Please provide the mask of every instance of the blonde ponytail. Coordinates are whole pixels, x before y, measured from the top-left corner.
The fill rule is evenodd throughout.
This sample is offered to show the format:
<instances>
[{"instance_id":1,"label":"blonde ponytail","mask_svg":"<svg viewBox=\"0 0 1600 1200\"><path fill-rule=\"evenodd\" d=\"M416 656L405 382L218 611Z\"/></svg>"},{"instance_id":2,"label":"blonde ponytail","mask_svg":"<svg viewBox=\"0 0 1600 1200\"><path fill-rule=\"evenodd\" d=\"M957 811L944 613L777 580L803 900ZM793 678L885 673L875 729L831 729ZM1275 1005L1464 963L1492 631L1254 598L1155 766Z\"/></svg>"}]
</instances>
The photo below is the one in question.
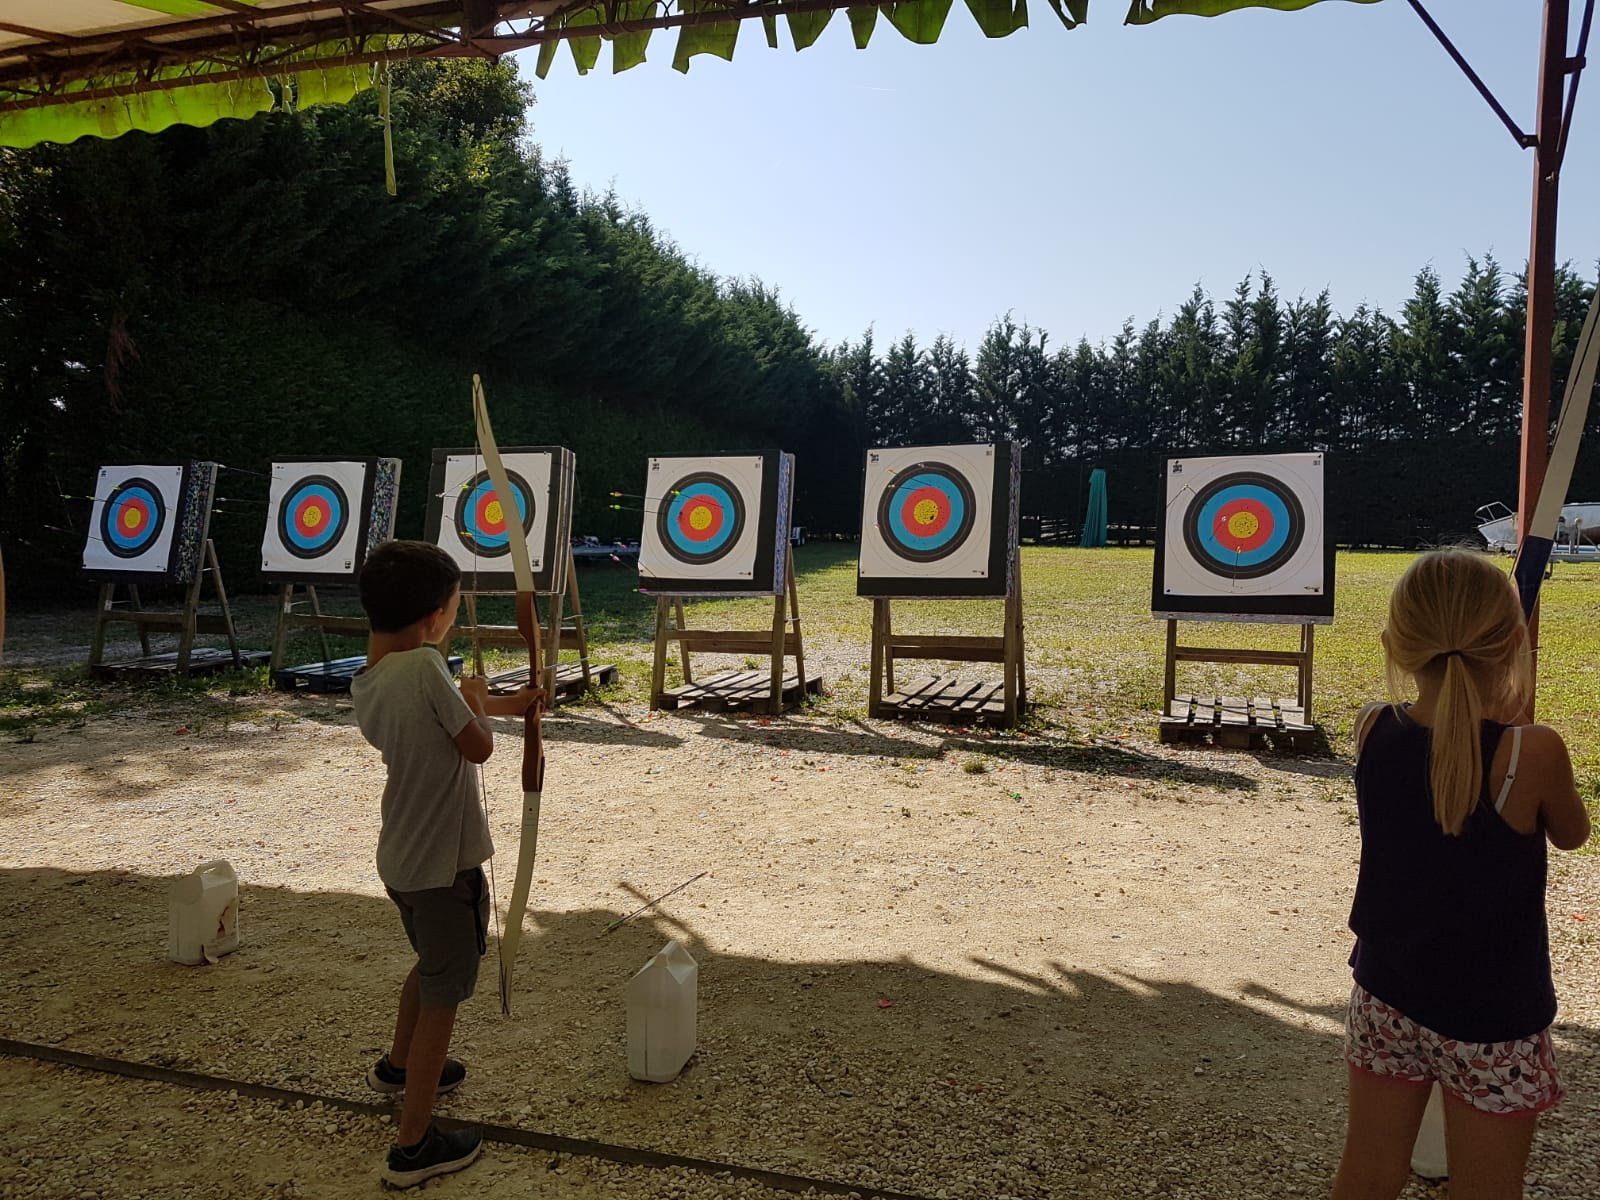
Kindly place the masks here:
<instances>
[{"instance_id":1,"label":"blonde ponytail","mask_svg":"<svg viewBox=\"0 0 1600 1200\"><path fill-rule=\"evenodd\" d=\"M1432 729L1429 778L1435 819L1446 834L1459 834L1482 794L1483 782L1481 723L1486 717L1510 722L1525 710L1533 686L1526 625L1514 587L1504 571L1479 551L1452 549L1421 554L1405 571L1391 596L1388 625L1385 631L1386 672L1392 698L1402 700L1416 676L1437 671L1442 675Z\"/></svg>"},{"instance_id":2,"label":"blonde ponytail","mask_svg":"<svg viewBox=\"0 0 1600 1200\"><path fill-rule=\"evenodd\" d=\"M1430 779L1435 819L1446 834L1458 834L1478 801L1482 784L1482 748L1480 732L1484 711L1476 684L1460 653L1446 655L1443 681L1434 715L1431 740Z\"/></svg>"}]
</instances>

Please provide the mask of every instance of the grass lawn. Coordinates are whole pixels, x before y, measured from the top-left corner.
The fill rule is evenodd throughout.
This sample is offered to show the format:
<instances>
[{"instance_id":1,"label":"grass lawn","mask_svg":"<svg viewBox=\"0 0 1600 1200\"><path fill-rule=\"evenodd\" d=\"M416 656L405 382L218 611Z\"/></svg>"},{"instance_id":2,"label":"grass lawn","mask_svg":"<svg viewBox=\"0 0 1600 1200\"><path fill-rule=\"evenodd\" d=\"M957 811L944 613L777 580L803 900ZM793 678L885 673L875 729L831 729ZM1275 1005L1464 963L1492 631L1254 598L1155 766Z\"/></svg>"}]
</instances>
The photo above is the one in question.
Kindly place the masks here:
<instances>
[{"instance_id":1,"label":"grass lawn","mask_svg":"<svg viewBox=\"0 0 1600 1200\"><path fill-rule=\"evenodd\" d=\"M1082 549L1028 546L1022 550L1027 663L1036 723L1133 729L1150 734L1161 691L1165 629L1149 612L1153 549ZM1566 735L1586 798L1595 806L1600 788L1600 566L1559 565L1543 591L1538 716ZM1336 621L1316 630L1314 718L1327 729L1333 748L1347 752L1350 721L1363 702L1384 695L1378 638L1393 582L1413 557L1406 553L1349 553L1337 556ZM824 667L825 687L850 675L822 704L822 715L863 716L871 604L855 595L855 544L819 543L797 550L800 603L809 654ZM582 567L578 576L593 661L617 663L623 678L608 699L646 703L654 623L654 600L638 592L636 572L626 566ZM99 709L99 686L83 680L81 669L11 671L0 678L0 727L19 729L50 716L57 698L77 716ZM999 633L1000 605L991 601L903 601L895 604L895 627L921 633ZM1288 668L1181 664L1178 690L1207 694L1294 695L1294 675ZM1298 638L1295 627L1189 622L1179 628L1187 644L1293 649ZM701 600L688 603L691 626L760 629L770 626L770 600ZM509 600L485 598L479 617L490 622L511 620ZM264 671L221 683L231 691L267 686ZM361 653L361 640L332 638L334 654ZM511 665L513 652L490 652L490 666ZM199 690L218 687L217 680L180 685Z\"/></svg>"}]
</instances>

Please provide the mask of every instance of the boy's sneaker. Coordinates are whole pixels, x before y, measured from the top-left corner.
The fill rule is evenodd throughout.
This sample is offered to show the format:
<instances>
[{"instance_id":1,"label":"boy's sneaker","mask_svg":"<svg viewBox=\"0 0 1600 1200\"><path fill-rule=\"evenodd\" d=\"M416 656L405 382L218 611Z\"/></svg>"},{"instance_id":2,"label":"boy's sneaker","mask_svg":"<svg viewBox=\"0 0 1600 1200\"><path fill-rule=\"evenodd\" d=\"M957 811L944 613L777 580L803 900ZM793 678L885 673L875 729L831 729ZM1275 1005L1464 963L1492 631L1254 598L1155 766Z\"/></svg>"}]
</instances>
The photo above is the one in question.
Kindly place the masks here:
<instances>
[{"instance_id":1,"label":"boy's sneaker","mask_svg":"<svg viewBox=\"0 0 1600 1200\"><path fill-rule=\"evenodd\" d=\"M386 1094L395 1094L405 1091L407 1069L394 1067L386 1053L369 1071L367 1078L370 1087L375 1091ZM437 1093L443 1095L455 1090L464 1082L466 1071L464 1064L453 1058L447 1058L441 1071Z\"/></svg>"},{"instance_id":2,"label":"boy's sneaker","mask_svg":"<svg viewBox=\"0 0 1600 1200\"><path fill-rule=\"evenodd\" d=\"M431 1124L421 1143L408 1150L391 1144L381 1176L384 1182L395 1188L409 1188L435 1177L463 1169L474 1161L481 1148L481 1133L474 1129L462 1129L444 1132Z\"/></svg>"}]
</instances>

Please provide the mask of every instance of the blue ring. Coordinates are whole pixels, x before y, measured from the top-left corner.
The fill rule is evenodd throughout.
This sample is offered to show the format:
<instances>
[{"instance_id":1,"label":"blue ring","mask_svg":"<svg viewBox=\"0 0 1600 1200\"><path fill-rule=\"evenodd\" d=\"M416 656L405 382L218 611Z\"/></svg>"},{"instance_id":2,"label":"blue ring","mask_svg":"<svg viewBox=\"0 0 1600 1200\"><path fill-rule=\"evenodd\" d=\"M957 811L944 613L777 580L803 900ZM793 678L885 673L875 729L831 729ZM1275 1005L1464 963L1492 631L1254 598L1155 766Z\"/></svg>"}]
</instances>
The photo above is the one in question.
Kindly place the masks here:
<instances>
[{"instance_id":1,"label":"blue ring","mask_svg":"<svg viewBox=\"0 0 1600 1200\"><path fill-rule=\"evenodd\" d=\"M1231 567L1248 568L1259 564L1279 553L1288 541L1291 531L1291 516L1281 497L1266 488L1251 484L1239 484L1220 491L1202 507L1197 522L1200 546L1217 561ZM1273 520L1273 530L1266 542L1251 551L1239 552L1219 542L1214 533L1215 517L1223 506L1238 499L1256 500L1269 510Z\"/></svg>"},{"instance_id":2,"label":"blue ring","mask_svg":"<svg viewBox=\"0 0 1600 1200\"><path fill-rule=\"evenodd\" d=\"M960 491L949 478L941 473L921 473L903 481L891 496L888 511L890 529L902 544L919 551L934 551L943 547L961 532L965 517L965 503ZM943 529L932 535L920 535L912 532L905 524L901 515L907 493L929 486L936 488L946 497L950 505L950 517Z\"/></svg>"},{"instance_id":3,"label":"blue ring","mask_svg":"<svg viewBox=\"0 0 1600 1200\"><path fill-rule=\"evenodd\" d=\"M674 547L684 554L700 557L716 554L734 534L737 523L735 519L736 507L730 494L721 486L701 480L681 489L667 509L666 531ZM690 500L704 495L720 508L723 515L722 528L711 538L701 541L686 541L681 534L679 519L683 508Z\"/></svg>"},{"instance_id":4,"label":"blue ring","mask_svg":"<svg viewBox=\"0 0 1600 1200\"><path fill-rule=\"evenodd\" d=\"M506 528L504 533L487 533L476 527L476 522L471 519L476 513L479 500L483 493L496 491L492 479L486 478L471 490L467 497L465 511L467 518L466 531L477 544L486 550L509 546L509 530L514 527L512 522L502 521ZM525 524L527 516L527 499L518 483L511 483L511 489L518 508L518 525Z\"/></svg>"},{"instance_id":5,"label":"blue ring","mask_svg":"<svg viewBox=\"0 0 1600 1200\"><path fill-rule=\"evenodd\" d=\"M161 529L162 507L157 496L144 486L136 485L121 488L110 502L111 508L110 520L106 521L106 531L111 541L122 550L137 551L151 544ZM148 512L148 521L145 529L136 535L130 537L123 534L117 516L128 501L142 499L146 504Z\"/></svg>"},{"instance_id":6,"label":"blue ring","mask_svg":"<svg viewBox=\"0 0 1600 1200\"><path fill-rule=\"evenodd\" d=\"M284 522L284 532L287 539L299 549L311 551L323 549L338 537L343 527L343 508L339 497L327 485L308 483L294 490L287 500L286 512L290 518ZM314 537L308 537L299 532L291 517L309 497L315 497L326 503L329 518L323 531Z\"/></svg>"}]
</instances>

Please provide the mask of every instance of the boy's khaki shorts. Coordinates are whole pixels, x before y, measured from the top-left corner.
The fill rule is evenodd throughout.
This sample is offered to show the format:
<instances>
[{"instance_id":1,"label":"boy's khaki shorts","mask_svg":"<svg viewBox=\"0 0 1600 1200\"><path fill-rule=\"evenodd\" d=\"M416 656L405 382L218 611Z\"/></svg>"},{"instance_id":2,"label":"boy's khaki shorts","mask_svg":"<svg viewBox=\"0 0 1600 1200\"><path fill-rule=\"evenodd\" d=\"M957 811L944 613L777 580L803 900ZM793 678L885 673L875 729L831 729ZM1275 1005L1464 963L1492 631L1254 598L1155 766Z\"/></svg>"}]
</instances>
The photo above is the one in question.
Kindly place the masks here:
<instances>
[{"instance_id":1,"label":"boy's khaki shorts","mask_svg":"<svg viewBox=\"0 0 1600 1200\"><path fill-rule=\"evenodd\" d=\"M486 932L489 915L489 893L481 866L458 872L451 886L408 892L385 889L400 911L407 936L418 957L417 968L421 1004L436 1007L454 1007L474 994L479 968L479 960L486 951Z\"/></svg>"}]
</instances>

